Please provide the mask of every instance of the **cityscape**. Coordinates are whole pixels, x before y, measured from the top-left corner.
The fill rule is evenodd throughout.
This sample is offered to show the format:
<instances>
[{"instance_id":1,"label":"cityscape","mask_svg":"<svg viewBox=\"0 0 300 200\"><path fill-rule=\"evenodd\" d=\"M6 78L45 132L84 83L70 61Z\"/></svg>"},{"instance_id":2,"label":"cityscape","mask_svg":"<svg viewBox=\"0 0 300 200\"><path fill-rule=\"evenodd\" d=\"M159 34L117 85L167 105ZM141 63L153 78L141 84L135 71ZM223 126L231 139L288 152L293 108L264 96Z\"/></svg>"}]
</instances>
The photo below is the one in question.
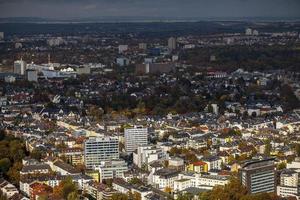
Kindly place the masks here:
<instances>
[{"instance_id":1,"label":"cityscape","mask_svg":"<svg viewBox=\"0 0 300 200\"><path fill-rule=\"evenodd\" d=\"M4 1L0 2L0 200L300 200L300 4L297 0L283 1L250 1L230 0L220 11L218 5L222 1L187 0L187 6L184 1L117 0L113 1L99 0L79 1L75 0L61 1Z\"/></svg>"}]
</instances>

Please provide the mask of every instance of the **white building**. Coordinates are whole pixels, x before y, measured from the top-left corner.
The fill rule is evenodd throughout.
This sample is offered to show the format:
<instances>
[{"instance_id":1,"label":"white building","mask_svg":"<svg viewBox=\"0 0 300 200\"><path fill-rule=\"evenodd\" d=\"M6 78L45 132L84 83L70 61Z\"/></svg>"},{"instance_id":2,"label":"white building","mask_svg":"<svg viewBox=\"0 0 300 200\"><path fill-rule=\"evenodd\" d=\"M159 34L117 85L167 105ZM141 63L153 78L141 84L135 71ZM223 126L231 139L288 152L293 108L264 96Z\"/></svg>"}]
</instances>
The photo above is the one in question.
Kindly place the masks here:
<instances>
[{"instance_id":1,"label":"white building","mask_svg":"<svg viewBox=\"0 0 300 200\"><path fill-rule=\"evenodd\" d=\"M17 74L23 75L25 74L26 66L26 62L21 59L22 60L16 60L14 63L14 65L13 72Z\"/></svg>"},{"instance_id":2,"label":"white building","mask_svg":"<svg viewBox=\"0 0 300 200\"><path fill-rule=\"evenodd\" d=\"M93 168L93 167L101 165L101 162L105 161L109 161L115 159L119 159L119 142L117 137L92 137L88 139L87 139L84 144L84 152L85 166L89 169Z\"/></svg>"},{"instance_id":3,"label":"white building","mask_svg":"<svg viewBox=\"0 0 300 200\"><path fill-rule=\"evenodd\" d=\"M2 194L7 198L5 199L8 199L17 194L19 194L19 191L18 190L14 185L3 179L1 179L0 182L0 190Z\"/></svg>"},{"instance_id":4,"label":"white building","mask_svg":"<svg viewBox=\"0 0 300 200\"><path fill-rule=\"evenodd\" d=\"M13 76L5 76L4 81L7 83L12 83L16 81L16 78Z\"/></svg>"},{"instance_id":5,"label":"white building","mask_svg":"<svg viewBox=\"0 0 300 200\"><path fill-rule=\"evenodd\" d=\"M148 128L144 128L140 126L136 126L133 128L127 128L124 130L125 144L125 149L127 153L131 153L136 150L139 146L144 146L148 144Z\"/></svg>"},{"instance_id":6,"label":"white building","mask_svg":"<svg viewBox=\"0 0 300 200\"><path fill-rule=\"evenodd\" d=\"M120 54L128 50L128 45L119 45L118 47L118 51Z\"/></svg>"},{"instance_id":7,"label":"white building","mask_svg":"<svg viewBox=\"0 0 300 200\"><path fill-rule=\"evenodd\" d=\"M125 161L120 159L121 160L114 160L103 162L102 162L100 166L94 168L95 170L99 170L100 176L100 180L102 183L102 180L107 179L119 178L123 177L124 172L128 171L128 167L126 162Z\"/></svg>"},{"instance_id":8,"label":"white building","mask_svg":"<svg viewBox=\"0 0 300 200\"><path fill-rule=\"evenodd\" d=\"M174 185L174 190L176 186L176 190L180 191L190 187L194 187L204 189L209 189L209 190L213 189L213 187L217 186L224 185L228 184L229 180L229 176L213 175L202 175L199 173L181 173L178 175L178 179Z\"/></svg>"},{"instance_id":9,"label":"white building","mask_svg":"<svg viewBox=\"0 0 300 200\"><path fill-rule=\"evenodd\" d=\"M147 48L147 44L145 43L139 43L139 49L146 50Z\"/></svg>"},{"instance_id":10,"label":"white building","mask_svg":"<svg viewBox=\"0 0 300 200\"><path fill-rule=\"evenodd\" d=\"M141 168L144 164L147 165L153 161L163 159L168 159L168 153L164 152L162 148L157 147L157 146L148 145L146 146L140 146L137 148L137 152L134 152L133 155L133 160L134 164Z\"/></svg>"},{"instance_id":11,"label":"white building","mask_svg":"<svg viewBox=\"0 0 300 200\"><path fill-rule=\"evenodd\" d=\"M124 58L120 57L122 58L117 58L116 61L117 65L121 66L125 66L129 65L130 61L128 58Z\"/></svg>"},{"instance_id":12,"label":"white building","mask_svg":"<svg viewBox=\"0 0 300 200\"><path fill-rule=\"evenodd\" d=\"M220 157L215 156L212 156L204 158L203 157L202 161L208 164L208 171L213 170L221 170L222 160Z\"/></svg>"},{"instance_id":13,"label":"white building","mask_svg":"<svg viewBox=\"0 0 300 200\"><path fill-rule=\"evenodd\" d=\"M249 36L252 35L252 29L251 28L247 28L245 31L245 35Z\"/></svg>"},{"instance_id":14,"label":"white building","mask_svg":"<svg viewBox=\"0 0 300 200\"><path fill-rule=\"evenodd\" d=\"M290 169L289 169L282 171L282 173L280 175L280 184L281 185L277 186L277 194L278 196L287 197L296 197L298 200L299 198L298 184L299 178L298 172L295 172L297 171Z\"/></svg>"},{"instance_id":15,"label":"white building","mask_svg":"<svg viewBox=\"0 0 300 200\"><path fill-rule=\"evenodd\" d=\"M52 38L47 40L48 45L51 46L59 46L65 43L65 41L62 37L58 37L56 38Z\"/></svg>"},{"instance_id":16,"label":"white building","mask_svg":"<svg viewBox=\"0 0 300 200\"><path fill-rule=\"evenodd\" d=\"M152 183L154 186L155 187L160 189L163 190L167 188L175 189L174 188L174 183L177 179L178 181L178 176L179 172L178 171L173 169L169 169L163 168L164 169L160 169L155 172L152 177Z\"/></svg>"}]
</instances>

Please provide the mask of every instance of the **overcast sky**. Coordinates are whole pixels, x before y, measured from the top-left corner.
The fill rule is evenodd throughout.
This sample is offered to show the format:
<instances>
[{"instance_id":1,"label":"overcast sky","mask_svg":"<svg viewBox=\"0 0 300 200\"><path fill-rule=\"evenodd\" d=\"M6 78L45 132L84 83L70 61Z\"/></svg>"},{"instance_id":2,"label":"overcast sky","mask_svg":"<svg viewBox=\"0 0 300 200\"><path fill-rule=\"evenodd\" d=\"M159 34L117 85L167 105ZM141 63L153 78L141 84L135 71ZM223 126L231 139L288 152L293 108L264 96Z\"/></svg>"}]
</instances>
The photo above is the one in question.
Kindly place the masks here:
<instances>
[{"instance_id":1,"label":"overcast sky","mask_svg":"<svg viewBox=\"0 0 300 200\"><path fill-rule=\"evenodd\" d=\"M112 16L116 17L127 16L165 17L179 17L177 18L191 17L203 18L218 17L300 17L300 0L0 0L0 17L35 17L58 18L82 18L95 17Z\"/></svg>"}]
</instances>

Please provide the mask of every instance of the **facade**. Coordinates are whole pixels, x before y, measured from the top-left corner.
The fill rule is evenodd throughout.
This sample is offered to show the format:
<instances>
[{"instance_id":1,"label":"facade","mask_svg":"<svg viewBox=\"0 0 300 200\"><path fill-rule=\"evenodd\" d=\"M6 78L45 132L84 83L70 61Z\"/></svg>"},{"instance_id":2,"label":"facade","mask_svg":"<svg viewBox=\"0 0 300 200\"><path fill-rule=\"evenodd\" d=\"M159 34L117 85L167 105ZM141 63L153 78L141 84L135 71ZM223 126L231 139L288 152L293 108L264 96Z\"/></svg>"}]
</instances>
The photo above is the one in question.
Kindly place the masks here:
<instances>
[{"instance_id":1,"label":"facade","mask_svg":"<svg viewBox=\"0 0 300 200\"><path fill-rule=\"evenodd\" d=\"M246 187L251 194L263 192L275 192L275 180L274 159L265 159L263 160L251 160L246 162L241 166L240 171L240 176L242 184Z\"/></svg>"},{"instance_id":2,"label":"facade","mask_svg":"<svg viewBox=\"0 0 300 200\"><path fill-rule=\"evenodd\" d=\"M134 164L140 168L142 168L143 164L147 165L151 162L157 160L164 159L168 159L168 155L167 153L163 151L163 149L150 145L146 145L148 146L138 146L136 154L134 151L133 156L133 160Z\"/></svg>"},{"instance_id":3,"label":"facade","mask_svg":"<svg viewBox=\"0 0 300 200\"><path fill-rule=\"evenodd\" d=\"M222 160L220 157L216 156L212 156L204 158L201 160L206 163L207 163L207 169L208 171L213 170L221 170Z\"/></svg>"},{"instance_id":4,"label":"facade","mask_svg":"<svg viewBox=\"0 0 300 200\"><path fill-rule=\"evenodd\" d=\"M100 182L102 182L102 180L107 179L120 178L123 176L124 172L128 171L128 167L126 162L123 160L110 160L112 161L107 161L102 163L100 166L95 168L97 170L99 170L100 176Z\"/></svg>"},{"instance_id":5,"label":"facade","mask_svg":"<svg viewBox=\"0 0 300 200\"><path fill-rule=\"evenodd\" d=\"M14 62L14 65L13 72L17 74L23 75L25 74L26 66L26 62L21 59L22 60L18 60Z\"/></svg>"},{"instance_id":6,"label":"facade","mask_svg":"<svg viewBox=\"0 0 300 200\"><path fill-rule=\"evenodd\" d=\"M38 80L38 72L35 70L26 70L27 78L28 81L31 82L37 82Z\"/></svg>"},{"instance_id":7,"label":"facade","mask_svg":"<svg viewBox=\"0 0 300 200\"><path fill-rule=\"evenodd\" d=\"M126 66L130 64L130 60L127 58L126 58L120 57L122 58L117 58L116 61L117 65L122 66Z\"/></svg>"},{"instance_id":8,"label":"facade","mask_svg":"<svg viewBox=\"0 0 300 200\"><path fill-rule=\"evenodd\" d=\"M119 158L119 142L117 137L96 137L94 138L90 138L85 141L84 146L84 154L85 164L86 168L91 169L95 166L97 166L101 165L101 162Z\"/></svg>"},{"instance_id":9,"label":"facade","mask_svg":"<svg viewBox=\"0 0 300 200\"><path fill-rule=\"evenodd\" d=\"M299 190L298 186L299 176L297 171L291 169L287 169L283 171L282 171L280 175L280 184L281 185L277 186L277 195L283 197L296 197L298 200L299 198Z\"/></svg>"},{"instance_id":10,"label":"facade","mask_svg":"<svg viewBox=\"0 0 300 200\"><path fill-rule=\"evenodd\" d=\"M177 46L176 42L176 38L172 37L171 36L168 40L168 46L169 50L175 50L176 48L176 44Z\"/></svg>"},{"instance_id":11,"label":"facade","mask_svg":"<svg viewBox=\"0 0 300 200\"><path fill-rule=\"evenodd\" d=\"M124 130L125 142L125 149L127 153L131 153L136 150L139 146L144 146L148 144L148 128L144 128L139 126L135 126L134 128L128 128Z\"/></svg>"},{"instance_id":12,"label":"facade","mask_svg":"<svg viewBox=\"0 0 300 200\"><path fill-rule=\"evenodd\" d=\"M169 188L174 189L174 182L179 179L178 178L179 171L172 169L168 169L164 168L164 169L157 170L153 175L152 180L153 178L152 183L156 188L163 189Z\"/></svg>"},{"instance_id":13,"label":"facade","mask_svg":"<svg viewBox=\"0 0 300 200\"><path fill-rule=\"evenodd\" d=\"M151 63L147 62L149 63L141 64L136 65L136 69L135 70L137 74L150 74L165 73L169 73L174 70L175 66L173 63Z\"/></svg>"},{"instance_id":14,"label":"facade","mask_svg":"<svg viewBox=\"0 0 300 200\"><path fill-rule=\"evenodd\" d=\"M128 50L128 45L119 45L118 48L118 50L120 54Z\"/></svg>"},{"instance_id":15,"label":"facade","mask_svg":"<svg viewBox=\"0 0 300 200\"><path fill-rule=\"evenodd\" d=\"M224 185L228 184L229 180L229 176L215 175L203 175L199 173L189 173L184 172L186 173L181 173L178 175L178 179L175 185L174 184L174 188L176 184L176 189L180 191L190 187L194 187L198 188L211 190L213 187L217 186Z\"/></svg>"},{"instance_id":16,"label":"facade","mask_svg":"<svg viewBox=\"0 0 300 200\"><path fill-rule=\"evenodd\" d=\"M83 150L80 148L66 148L68 149L64 149L59 155L59 156L63 156L66 157L66 160L73 165L76 165L83 164L84 160Z\"/></svg>"}]
</instances>

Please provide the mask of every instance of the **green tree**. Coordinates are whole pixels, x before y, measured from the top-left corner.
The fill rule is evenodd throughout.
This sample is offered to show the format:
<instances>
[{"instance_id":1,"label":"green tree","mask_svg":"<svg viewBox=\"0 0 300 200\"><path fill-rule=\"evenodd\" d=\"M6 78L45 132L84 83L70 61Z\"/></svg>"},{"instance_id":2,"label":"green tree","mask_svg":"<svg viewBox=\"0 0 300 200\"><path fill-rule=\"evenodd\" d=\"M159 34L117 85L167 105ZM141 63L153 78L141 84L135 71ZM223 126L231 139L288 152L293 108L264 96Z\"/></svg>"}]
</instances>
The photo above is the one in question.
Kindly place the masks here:
<instances>
[{"instance_id":1,"label":"green tree","mask_svg":"<svg viewBox=\"0 0 300 200\"><path fill-rule=\"evenodd\" d=\"M4 158L0 160L0 174L6 174L11 166L11 163L9 159L8 158Z\"/></svg>"},{"instance_id":2,"label":"green tree","mask_svg":"<svg viewBox=\"0 0 300 200\"><path fill-rule=\"evenodd\" d=\"M30 155L31 157L37 160L40 160L42 158L43 154L43 153L40 149L36 148L30 153Z\"/></svg>"},{"instance_id":3,"label":"green tree","mask_svg":"<svg viewBox=\"0 0 300 200\"><path fill-rule=\"evenodd\" d=\"M300 156L300 144L296 144L295 149L297 156Z\"/></svg>"},{"instance_id":4,"label":"green tree","mask_svg":"<svg viewBox=\"0 0 300 200\"><path fill-rule=\"evenodd\" d=\"M120 193L116 193L112 195L111 200L128 200L128 198L129 200L128 195Z\"/></svg>"},{"instance_id":5,"label":"green tree","mask_svg":"<svg viewBox=\"0 0 300 200\"><path fill-rule=\"evenodd\" d=\"M21 162L15 162L12 167L11 167L7 173L7 177L8 176L10 181L14 184L17 185L19 184L20 176L20 171L22 168L23 167Z\"/></svg>"},{"instance_id":6,"label":"green tree","mask_svg":"<svg viewBox=\"0 0 300 200\"><path fill-rule=\"evenodd\" d=\"M271 140L266 140L265 143L264 155L266 156L270 156L271 151L272 147L270 141Z\"/></svg>"},{"instance_id":7,"label":"green tree","mask_svg":"<svg viewBox=\"0 0 300 200\"><path fill-rule=\"evenodd\" d=\"M282 162L278 164L276 168L277 170L281 170L286 168L286 163L284 162Z\"/></svg>"},{"instance_id":8,"label":"green tree","mask_svg":"<svg viewBox=\"0 0 300 200\"><path fill-rule=\"evenodd\" d=\"M74 191L70 193L69 192L67 199L68 200L78 200L79 199L79 195L78 194L76 190L76 192Z\"/></svg>"}]
</instances>

